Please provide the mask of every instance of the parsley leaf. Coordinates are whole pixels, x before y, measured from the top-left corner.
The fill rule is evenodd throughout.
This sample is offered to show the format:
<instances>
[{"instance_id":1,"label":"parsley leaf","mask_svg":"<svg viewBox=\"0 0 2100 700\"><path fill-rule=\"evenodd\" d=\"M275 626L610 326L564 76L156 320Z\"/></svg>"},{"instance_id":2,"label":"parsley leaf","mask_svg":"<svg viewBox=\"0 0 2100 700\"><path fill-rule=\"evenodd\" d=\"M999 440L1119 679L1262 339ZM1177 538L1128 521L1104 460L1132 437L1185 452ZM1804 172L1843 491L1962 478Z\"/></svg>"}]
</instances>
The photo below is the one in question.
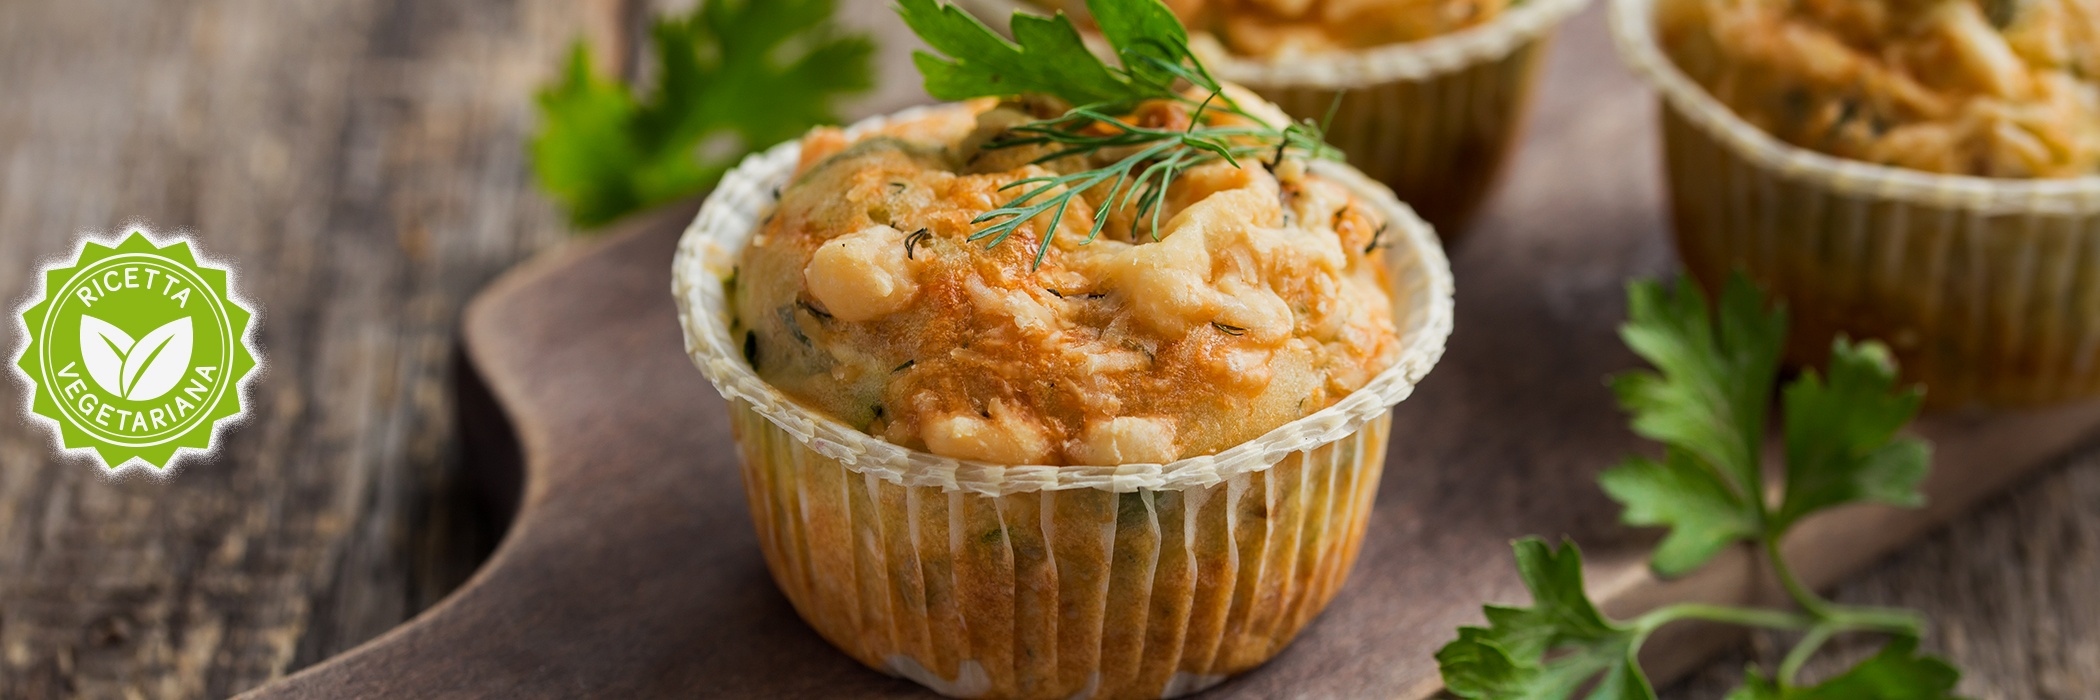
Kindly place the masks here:
<instances>
[{"instance_id":1,"label":"parsley leaf","mask_svg":"<svg viewBox=\"0 0 2100 700\"><path fill-rule=\"evenodd\" d=\"M1918 487L1929 470L1930 447L1916 438L1896 438L1895 433L1918 413L1922 392L1915 388L1895 390L1896 371L1886 348L1876 343L1854 344L1841 338L1834 345L1826 382L1814 369L1806 371L1785 389L1787 476L1784 499L1770 526L1782 531L1800 518L1820 510L1856 501L1872 501L1915 508L1924 502Z\"/></svg>"},{"instance_id":2,"label":"parsley leaf","mask_svg":"<svg viewBox=\"0 0 2100 700\"><path fill-rule=\"evenodd\" d=\"M1727 696L1726 700L1951 700L1961 673L1942 659L1916 655L1917 639L1899 636L1887 643L1878 653L1843 673L1813 686L1803 687L1786 687L1753 670L1748 672L1745 684Z\"/></svg>"},{"instance_id":3,"label":"parsley leaf","mask_svg":"<svg viewBox=\"0 0 2100 700\"><path fill-rule=\"evenodd\" d=\"M720 172L707 173L689 158L649 158L641 136L632 133L636 105L621 84L594 77L587 51L581 44L573 49L562 81L540 93L543 130L531 145L534 167L542 186L567 206L572 222L580 226L595 226L644 207L644 203L666 198L663 193L699 187Z\"/></svg>"},{"instance_id":4,"label":"parsley leaf","mask_svg":"<svg viewBox=\"0 0 2100 700\"><path fill-rule=\"evenodd\" d=\"M930 0L899 0L896 11L919 37L946 57L917 51L913 60L925 79L925 90L936 99L955 100L1039 93L1052 95L1078 106L1172 97L1173 78L1190 74L1181 61L1189 56L1185 31L1171 12L1154 0L1136 2L1089 0L1089 7L1103 33L1126 63L1123 70L1112 68L1091 53L1074 24L1061 12L1052 17L1015 13L1009 27L1014 40L1008 42L965 11Z\"/></svg>"},{"instance_id":5,"label":"parsley leaf","mask_svg":"<svg viewBox=\"0 0 2100 700\"><path fill-rule=\"evenodd\" d=\"M1583 589L1580 550L1570 541L1556 549L1536 537L1513 543L1520 576L1535 600L1531 608L1516 608L1490 605L1483 608L1491 627L1461 627L1458 639L1445 645L1436 655L1448 690L1463 698L1567 698L1596 678L1589 700L1651 700L1656 696L1632 655L1638 641L1635 629L1606 620L1590 603Z\"/></svg>"},{"instance_id":6,"label":"parsley leaf","mask_svg":"<svg viewBox=\"0 0 2100 700\"><path fill-rule=\"evenodd\" d=\"M1721 549L1737 541L1755 538L1761 530L1753 507L1713 471L1682 450L1671 449L1662 463L1636 456L1599 476L1600 485L1614 500L1626 506L1621 521L1633 526L1665 526L1671 529L1652 557L1652 567L1666 578L1685 574L1711 559Z\"/></svg>"},{"instance_id":7,"label":"parsley leaf","mask_svg":"<svg viewBox=\"0 0 2100 700\"><path fill-rule=\"evenodd\" d=\"M1189 50L1186 30L1171 9L1159 2L1101 2L1089 0L1089 11L1102 34L1115 49L1131 80L1153 92L1171 91L1176 78L1184 78L1212 90L1218 89L1216 82L1210 79ZM1197 68L1197 73L1193 75L1181 68L1184 62Z\"/></svg>"},{"instance_id":8,"label":"parsley leaf","mask_svg":"<svg viewBox=\"0 0 2100 700\"><path fill-rule=\"evenodd\" d=\"M1760 449L1771 390L1777 372L1787 326L1784 310L1767 311L1760 293L1747 279L1734 275L1725 286L1715 317L1709 317L1705 297L1687 280L1667 290L1653 281L1636 282L1629 287L1629 320L1620 333L1630 348L1661 371L1633 371L1615 378L1612 385L1623 407L1633 414L1634 432L1685 451L1715 469L1731 488L1746 496L1758 493Z\"/></svg>"},{"instance_id":9,"label":"parsley leaf","mask_svg":"<svg viewBox=\"0 0 2100 700\"><path fill-rule=\"evenodd\" d=\"M1629 285L1629 321L1621 330L1626 343L1660 370L1628 372L1612 382L1638 433L1667 445L1663 460L1633 457L1599 476L1600 487L1625 507L1621 518L1627 524L1670 528L1650 559L1661 576L1681 575L1708 562L1721 549L1742 540L1755 541L1795 610L1682 603L1659 607L1623 623L1607 620L1583 597L1579 556L1571 542L1556 554L1535 538L1517 543L1520 574L1537 601L1532 609L1486 607L1490 628L1466 627L1437 654L1447 688L1459 696L1503 700L1559 700L1590 687L1589 700L1654 698L1637 664L1637 651L1652 630L1683 619L1805 633L1771 676L1752 668L1728 700L1947 700L1961 674L1943 660L1914 653L1925 622L1910 611L1836 604L1819 596L1796 576L1777 545L1799 519L1831 507L1867 501L1914 507L1923 501L1919 487L1929 468L1929 445L1896 433L1918 413L1921 391L1897 388L1894 362L1883 345L1836 340L1826 374L1808 369L1784 388L1785 485L1776 508L1767 503L1760 460L1767 411L1787 328L1785 311L1767 308L1760 291L1739 273L1730 278L1714 311L1688 282L1669 289L1648 281ZM1794 684L1802 665L1835 635L1860 632L1891 635L1881 653L1813 687Z\"/></svg>"},{"instance_id":10,"label":"parsley leaf","mask_svg":"<svg viewBox=\"0 0 2100 700\"><path fill-rule=\"evenodd\" d=\"M1896 373L1887 349L1876 343L1854 344L1841 338L1834 346L1827 377L1808 369L1783 389L1786 491L1777 509L1767 511L1758 465L1771 384L1776 375L1787 326L1784 310L1766 310L1759 292L1738 274L1727 282L1715 317L1696 288L1682 282L1672 291L1647 281L1629 287L1630 319L1621 332L1628 344L1662 371L1626 373L1613 381L1623 406L1633 413L1636 433L1670 444L1670 454L1662 463L1636 457L1600 476L1602 488L1626 508L1621 519L1629 525L1671 528L1651 560L1659 575L1676 576L1694 570L1730 543L1784 531L1804 516L1836 506L1865 500L1913 507L1923 502L1918 487L1929 468L1929 446L1913 438L1896 438L1896 432L1919 412L1920 391L1895 389Z\"/></svg>"},{"instance_id":11,"label":"parsley leaf","mask_svg":"<svg viewBox=\"0 0 2100 700\"><path fill-rule=\"evenodd\" d=\"M1699 567L1727 544L1759 535L1766 520L1761 493L1761 447L1772 386L1777 374L1787 326L1783 309L1767 310L1761 294L1748 280L1736 275L1725 286L1716 314L1710 316L1706 300L1695 285L1681 280L1671 290L1649 280L1629 285L1629 320L1620 331L1627 345L1661 371L1628 371L1611 382L1622 406L1632 414L1635 433L1668 444L1671 454L1664 462L1635 459L1600 478L1605 491L1627 508L1622 519L1630 525L1667 525L1672 528L1652 563L1662 575L1678 575Z\"/></svg>"},{"instance_id":12,"label":"parsley leaf","mask_svg":"<svg viewBox=\"0 0 2100 700\"><path fill-rule=\"evenodd\" d=\"M704 191L747 153L796 136L812 126L837 120L831 105L837 97L869 88L872 44L865 36L842 36L832 24L833 0L710 0L688 17L659 19L653 26L654 51L660 70L654 91L642 98L615 79L597 77L584 46L573 49L561 78L537 95L543 123L530 148L541 185L565 205L575 225L591 227Z\"/></svg>"}]
</instances>

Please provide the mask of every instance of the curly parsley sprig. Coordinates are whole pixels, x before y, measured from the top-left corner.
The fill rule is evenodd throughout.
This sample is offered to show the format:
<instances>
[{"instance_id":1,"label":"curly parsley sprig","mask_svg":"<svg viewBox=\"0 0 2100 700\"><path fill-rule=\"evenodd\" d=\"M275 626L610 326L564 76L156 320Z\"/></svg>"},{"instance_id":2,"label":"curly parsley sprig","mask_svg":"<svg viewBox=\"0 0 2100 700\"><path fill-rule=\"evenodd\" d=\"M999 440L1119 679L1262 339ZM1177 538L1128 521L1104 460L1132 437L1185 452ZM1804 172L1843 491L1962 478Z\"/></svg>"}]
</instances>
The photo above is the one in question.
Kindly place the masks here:
<instances>
[{"instance_id":1,"label":"curly parsley sprig","mask_svg":"<svg viewBox=\"0 0 2100 700\"><path fill-rule=\"evenodd\" d=\"M972 220L981 227L968 238L995 247L1035 216L1050 214L1033 263L1039 267L1072 203L1079 194L1107 184L1107 192L1095 207L1086 243L1096 239L1114 211L1135 206L1134 221L1149 218L1156 239L1166 193L1177 177L1191 168L1221 160L1238 166L1240 159L1292 153L1307 157L1340 160L1342 154L1324 143L1324 128L1309 121L1276 126L1240 107L1189 49L1186 31L1171 11L1157 0L1088 0L1089 11L1119 61L1115 66L1093 55L1067 16L1045 17L1016 13L1009 25L1014 41L1006 40L965 12L932 0L900 0L896 8L907 24L940 55L920 51L914 56L929 95L948 100L1040 94L1055 97L1074 106L1058 116L1022 124L984 148L1053 147L1033 164L1130 149L1110 164L1074 173L1023 179L1005 185L1000 191L1022 190L1008 202ZM1193 110L1189 125L1181 130L1146 127L1121 118L1146 101L1169 101ZM1180 89L1185 84L1204 97L1197 99Z\"/></svg>"},{"instance_id":2,"label":"curly parsley sprig","mask_svg":"<svg viewBox=\"0 0 2100 700\"><path fill-rule=\"evenodd\" d=\"M1808 369L1782 389L1785 487L1775 503L1766 498L1760 466L1772 385L1777 376L1787 325L1784 309L1770 308L1755 286L1738 274L1727 283L1713 314L1695 286L1681 283L1673 290L1648 281L1629 287L1630 319L1620 332L1629 347L1657 368L1617 376L1611 384L1639 434L1667 445L1662 461L1636 456L1599 476L1603 490L1623 506L1626 524L1670 528L1650 562L1659 575L1677 576L1703 566L1725 547L1749 541L1774 571L1798 610L1683 604L1666 606L1624 622L1602 617L1584 594L1579 552L1571 541L1556 550L1535 537L1515 542L1519 574L1536 601L1530 608L1487 606L1488 627L1466 627L1436 655L1447 687L1459 697L1540 700L1573 697L1587 686L1589 700L1652 700L1656 697L1636 658L1650 632L1679 620L1697 620L1801 633L1801 639L1770 675L1753 668L1728 700L1939 700L1949 697L1961 674L1945 661L1915 653L1926 624L1913 611L1841 605L1821 597L1799 580L1779 550L1786 532L1805 517L1846 504L1872 502L1914 507L1923 503L1919 487L1929 468L1929 445L1896 433L1917 414L1921 392L1897 387L1893 360L1879 343L1835 342L1827 374ZM1798 683L1799 670L1824 644L1839 634L1880 633L1891 639L1878 654L1834 677L1809 686Z\"/></svg>"}]
</instances>

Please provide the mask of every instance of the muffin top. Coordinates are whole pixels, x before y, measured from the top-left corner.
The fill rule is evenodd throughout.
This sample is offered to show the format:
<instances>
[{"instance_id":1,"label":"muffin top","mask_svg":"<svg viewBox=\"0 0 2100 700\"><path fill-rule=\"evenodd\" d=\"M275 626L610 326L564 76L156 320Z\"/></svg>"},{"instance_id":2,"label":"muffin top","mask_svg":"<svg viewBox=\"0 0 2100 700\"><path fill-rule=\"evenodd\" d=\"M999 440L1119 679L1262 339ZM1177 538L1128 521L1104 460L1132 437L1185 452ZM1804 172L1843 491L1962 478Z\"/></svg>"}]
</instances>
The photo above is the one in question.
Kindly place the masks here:
<instances>
[{"instance_id":1,"label":"muffin top","mask_svg":"<svg viewBox=\"0 0 2100 700\"><path fill-rule=\"evenodd\" d=\"M1130 154L1111 148L1061 156L1056 143L1016 143L1015 129L1068 109L1048 98L979 100L853 138L822 128L805 137L798 172L741 256L729 288L734 334L761 378L801 402L895 444L943 455L1005 464L1094 465L1163 462L1223 450L1327 406L1366 383L1394 361L1399 351L1382 253L1385 222L1344 187L1309 173L1301 157L1215 159L1173 177L1152 213L1128 201L1113 207L1090 242L1100 199L1117 190L1105 183L1079 191L1053 231L1050 211L1021 222L1001 240L976 235L991 225L983 218L1044 177L1086 171ZM1139 129L1186 129L1192 122L1229 127L1244 117L1179 101L1143 101L1119 121ZM1251 114L1274 109L1242 97ZM1104 136L1117 131L1106 122L1089 126Z\"/></svg>"},{"instance_id":2,"label":"muffin top","mask_svg":"<svg viewBox=\"0 0 2100 700\"><path fill-rule=\"evenodd\" d=\"M1278 57L1359 49L1426 39L1489 22L1513 5L1512 0L1164 0L1190 29L1212 33L1234 53L1257 57ZM1083 0L1034 0L1039 6L1081 14L1085 10Z\"/></svg>"},{"instance_id":3,"label":"muffin top","mask_svg":"<svg viewBox=\"0 0 2100 700\"><path fill-rule=\"evenodd\" d=\"M1657 22L1661 45L1687 74L1754 126L1793 144L1847 158L1938 173L2004 177L2074 177L2100 173L2100 0L1659 0Z\"/></svg>"}]
</instances>

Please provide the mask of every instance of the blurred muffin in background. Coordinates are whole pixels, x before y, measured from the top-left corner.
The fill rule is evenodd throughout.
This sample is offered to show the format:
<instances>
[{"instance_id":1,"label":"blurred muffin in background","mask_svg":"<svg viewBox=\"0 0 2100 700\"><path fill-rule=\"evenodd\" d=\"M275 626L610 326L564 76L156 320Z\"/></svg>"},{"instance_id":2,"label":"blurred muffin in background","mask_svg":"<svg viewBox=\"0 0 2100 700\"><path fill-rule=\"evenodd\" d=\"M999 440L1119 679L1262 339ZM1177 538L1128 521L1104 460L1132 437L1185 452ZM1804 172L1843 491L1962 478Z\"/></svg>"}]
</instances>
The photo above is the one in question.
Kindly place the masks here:
<instances>
[{"instance_id":1,"label":"blurred muffin in background","mask_svg":"<svg viewBox=\"0 0 2100 700\"><path fill-rule=\"evenodd\" d=\"M2087 0L1668 0L1658 5L1656 20L1662 47L1683 71L1753 126L1795 145L1851 159L1939 173L2000 177L2074 177L2100 173L2100 3Z\"/></svg>"},{"instance_id":2,"label":"blurred muffin in background","mask_svg":"<svg viewBox=\"0 0 2100 700\"><path fill-rule=\"evenodd\" d=\"M1925 383L1933 406L2018 406L2100 395L2100 257L2100 122L2100 0L1615 0L1613 23L1622 53L1665 97L1663 128L1679 254L1689 271L1711 287L1739 267L1790 304L1795 325L1791 355L1798 362L1818 363L1835 335L1885 340L1896 352L1908 377Z\"/></svg>"}]
</instances>

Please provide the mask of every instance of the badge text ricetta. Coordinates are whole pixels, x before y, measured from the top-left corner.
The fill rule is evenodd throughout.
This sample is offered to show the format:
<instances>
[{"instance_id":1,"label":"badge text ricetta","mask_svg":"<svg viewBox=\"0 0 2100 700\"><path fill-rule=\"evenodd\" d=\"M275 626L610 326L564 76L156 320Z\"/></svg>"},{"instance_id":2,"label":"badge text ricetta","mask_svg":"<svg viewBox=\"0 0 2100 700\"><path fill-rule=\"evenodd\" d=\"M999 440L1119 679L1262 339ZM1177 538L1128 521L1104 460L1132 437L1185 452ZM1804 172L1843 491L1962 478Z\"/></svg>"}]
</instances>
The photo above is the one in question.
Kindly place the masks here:
<instances>
[{"instance_id":1,"label":"badge text ricetta","mask_svg":"<svg viewBox=\"0 0 2100 700\"><path fill-rule=\"evenodd\" d=\"M112 268L89 278L74 292L85 308L92 308L95 302L120 290L129 289L153 289L157 279L165 281L161 289L162 294L181 308L186 308L192 289L175 274L162 275L162 271L150 266L127 265L120 268ZM145 273L143 282L138 278L141 271Z\"/></svg>"}]
</instances>

